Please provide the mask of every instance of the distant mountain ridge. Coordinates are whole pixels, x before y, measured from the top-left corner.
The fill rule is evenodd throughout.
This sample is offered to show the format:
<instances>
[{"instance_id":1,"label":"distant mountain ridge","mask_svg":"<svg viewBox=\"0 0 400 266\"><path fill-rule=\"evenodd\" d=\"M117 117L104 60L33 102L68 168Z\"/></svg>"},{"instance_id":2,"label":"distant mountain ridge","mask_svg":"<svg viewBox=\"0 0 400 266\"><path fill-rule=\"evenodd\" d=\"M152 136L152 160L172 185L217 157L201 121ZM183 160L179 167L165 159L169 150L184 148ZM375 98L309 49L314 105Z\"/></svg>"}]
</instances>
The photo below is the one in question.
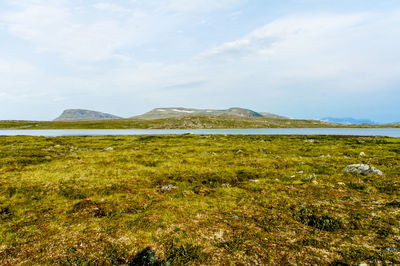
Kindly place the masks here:
<instances>
[{"instance_id":1,"label":"distant mountain ridge","mask_svg":"<svg viewBox=\"0 0 400 266\"><path fill-rule=\"evenodd\" d=\"M146 120L155 119L168 118L179 117L187 115L228 115L235 116L252 118L253 117L262 117L288 119L285 117L274 114L266 113L260 113L247 109L235 107L224 110L208 109L183 108L181 107L169 107L167 108L157 108L150 111L142 115L136 116L131 118L145 119Z\"/></svg>"},{"instance_id":2,"label":"distant mountain ridge","mask_svg":"<svg viewBox=\"0 0 400 266\"><path fill-rule=\"evenodd\" d=\"M81 109L66 109L68 110L64 110L62 114L53 121L71 121L92 120L107 120L116 119L120 119L122 118L111 114L96 111Z\"/></svg>"},{"instance_id":3,"label":"distant mountain ridge","mask_svg":"<svg viewBox=\"0 0 400 266\"><path fill-rule=\"evenodd\" d=\"M328 117L324 117L326 118L322 118L321 121L325 121L325 122L342 124L349 125L354 125L369 124L373 125L378 123L368 119L358 119L349 117L345 118L340 118Z\"/></svg>"}]
</instances>

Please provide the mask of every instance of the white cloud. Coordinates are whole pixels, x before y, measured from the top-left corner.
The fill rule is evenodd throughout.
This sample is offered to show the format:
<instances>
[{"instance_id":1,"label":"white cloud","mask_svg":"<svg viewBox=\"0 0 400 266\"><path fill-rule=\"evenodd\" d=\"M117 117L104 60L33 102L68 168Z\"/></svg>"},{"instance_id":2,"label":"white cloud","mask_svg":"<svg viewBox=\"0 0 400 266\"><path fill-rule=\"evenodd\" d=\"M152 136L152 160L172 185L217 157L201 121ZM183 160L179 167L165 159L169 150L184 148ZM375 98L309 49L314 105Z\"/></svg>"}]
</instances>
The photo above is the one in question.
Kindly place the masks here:
<instances>
[{"instance_id":1,"label":"white cloud","mask_svg":"<svg viewBox=\"0 0 400 266\"><path fill-rule=\"evenodd\" d=\"M313 15L281 18L253 31L240 39L222 44L205 52L199 57L200 61L205 61L209 64L224 65L233 71L240 73L241 69L251 69L252 73L260 82L275 86L279 84L296 88L301 84L308 84L310 90L317 84L325 84L314 89L320 90L351 91L366 92L370 90L379 90L389 83L397 80L400 73L400 52L397 48L400 44L400 38L393 38L396 34L396 29L400 27L400 16L396 13L374 14L360 13L362 14L347 14Z\"/></svg>"},{"instance_id":2,"label":"white cloud","mask_svg":"<svg viewBox=\"0 0 400 266\"><path fill-rule=\"evenodd\" d=\"M68 8L55 5L51 6L37 5L31 5L20 11L6 14L3 20L8 26L9 32L23 39L33 42L39 52L52 52L59 53L68 60L95 61L111 59L115 56L115 51L127 44L130 40L128 29L114 21L108 20L86 24L74 23L72 20L72 13Z\"/></svg>"},{"instance_id":3,"label":"white cloud","mask_svg":"<svg viewBox=\"0 0 400 266\"><path fill-rule=\"evenodd\" d=\"M168 1L160 1L162 2L165 9L173 11L186 12L194 12L192 11L199 12L210 11L220 9L227 8L232 6L240 2L240 0L217 0L219 1L213 0L189 0L191 1L183 0L170 0Z\"/></svg>"}]
</instances>

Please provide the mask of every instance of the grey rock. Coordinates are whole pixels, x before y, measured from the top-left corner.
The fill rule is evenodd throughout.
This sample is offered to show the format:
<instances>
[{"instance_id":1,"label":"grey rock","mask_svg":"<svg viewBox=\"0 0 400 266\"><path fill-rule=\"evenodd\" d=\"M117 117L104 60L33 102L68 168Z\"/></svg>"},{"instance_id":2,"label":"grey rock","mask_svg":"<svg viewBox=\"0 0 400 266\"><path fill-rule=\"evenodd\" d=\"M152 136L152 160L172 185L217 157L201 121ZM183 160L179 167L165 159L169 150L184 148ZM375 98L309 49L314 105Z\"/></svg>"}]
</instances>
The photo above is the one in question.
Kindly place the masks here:
<instances>
[{"instance_id":1,"label":"grey rock","mask_svg":"<svg viewBox=\"0 0 400 266\"><path fill-rule=\"evenodd\" d=\"M372 167L366 164L352 164L354 165L349 165L344 168L343 170L347 172L352 173L358 174L365 175L373 174L381 176L383 175L383 172L378 169L374 167Z\"/></svg>"},{"instance_id":2,"label":"grey rock","mask_svg":"<svg viewBox=\"0 0 400 266\"><path fill-rule=\"evenodd\" d=\"M164 186L162 186L160 190L163 192L172 191L177 189L177 187L171 184Z\"/></svg>"},{"instance_id":3,"label":"grey rock","mask_svg":"<svg viewBox=\"0 0 400 266\"><path fill-rule=\"evenodd\" d=\"M115 149L111 147L107 147L109 148L105 148L104 151L112 151Z\"/></svg>"}]
</instances>

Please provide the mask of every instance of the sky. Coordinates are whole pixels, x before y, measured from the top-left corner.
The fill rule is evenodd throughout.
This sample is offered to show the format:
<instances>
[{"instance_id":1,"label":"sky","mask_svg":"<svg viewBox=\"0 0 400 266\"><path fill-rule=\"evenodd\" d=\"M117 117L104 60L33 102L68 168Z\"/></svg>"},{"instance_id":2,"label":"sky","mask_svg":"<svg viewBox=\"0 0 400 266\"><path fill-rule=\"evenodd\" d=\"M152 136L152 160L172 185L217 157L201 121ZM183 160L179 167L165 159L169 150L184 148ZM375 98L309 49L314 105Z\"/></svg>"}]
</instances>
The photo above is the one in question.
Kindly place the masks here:
<instances>
[{"instance_id":1,"label":"sky","mask_svg":"<svg viewBox=\"0 0 400 266\"><path fill-rule=\"evenodd\" d=\"M52 120L65 109L77 108L101 111L125 117L137 115L158 107L183 107L224 109L231 107L242 107L261 112L271 112L295 118L351 117L371 119L378 122L400 122L400 1L395 0L137 0L0 0L0 120Z\"/></svg>"}]
</instances>

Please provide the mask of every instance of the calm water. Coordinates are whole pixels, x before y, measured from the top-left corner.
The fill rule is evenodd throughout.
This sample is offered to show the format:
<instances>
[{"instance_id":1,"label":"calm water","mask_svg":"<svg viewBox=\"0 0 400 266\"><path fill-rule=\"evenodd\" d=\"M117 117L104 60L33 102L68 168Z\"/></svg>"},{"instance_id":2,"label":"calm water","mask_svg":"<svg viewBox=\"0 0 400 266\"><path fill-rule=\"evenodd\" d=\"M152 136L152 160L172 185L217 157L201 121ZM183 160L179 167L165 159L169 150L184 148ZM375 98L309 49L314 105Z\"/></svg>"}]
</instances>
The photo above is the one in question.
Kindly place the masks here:
<instances>
[{"instance_id":1,"label":"calm water","mask_svg":"<svg viewBox=\"0 0 400 266\"><path fill-rule=\"evenodd\" d=\"M160 130L154 129L112 129L108 130L98 129L78 129L56 130L0 130L0 136L15 136L19 135L34 136L48 136L52 137L63 136L93 136L116 135L155 135L178 134L182 134L190 132L194 134L209 134L256 135L340 135L373 136L381 136L400 137L400 128L374 128L370 129L364 128L288 128L272 129L196 129L190 130L186 129L182 130L176 130L164 129Z\"/></svg>"}]
</instances>

